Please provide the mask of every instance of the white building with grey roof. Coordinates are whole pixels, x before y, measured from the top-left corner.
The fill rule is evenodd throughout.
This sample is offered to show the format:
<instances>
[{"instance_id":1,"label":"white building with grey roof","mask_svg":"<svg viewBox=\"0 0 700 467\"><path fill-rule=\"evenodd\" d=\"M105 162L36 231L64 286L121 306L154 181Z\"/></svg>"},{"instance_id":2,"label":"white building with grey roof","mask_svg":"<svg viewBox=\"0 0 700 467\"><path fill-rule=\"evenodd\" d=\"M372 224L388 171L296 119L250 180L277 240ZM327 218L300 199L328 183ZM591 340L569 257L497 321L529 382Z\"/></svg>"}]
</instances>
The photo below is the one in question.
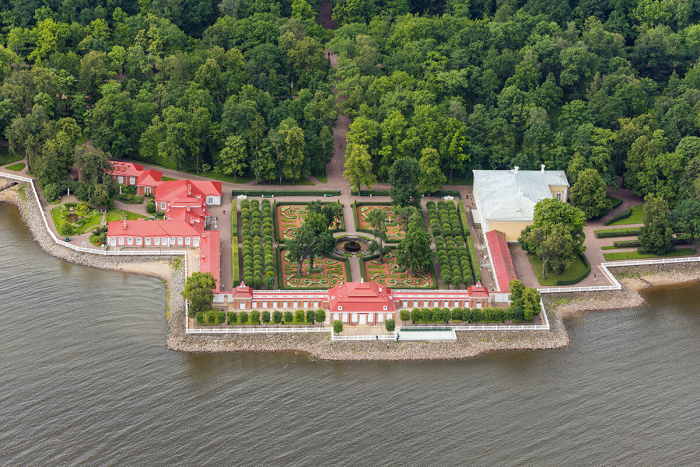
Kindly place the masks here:
<instances>
[{"instance_id":1,"label":"white building with grey roof","mask_svg":"<svg viewBox=\"0 0 700 467\"><path fill-rule=\"evenodd\" d=\"M568 198L569 183L564 171L547 171L543 164L540 171L532 171L520 170L517 166L510 170L474 170L473 196L475 205L473 213L475 223L480 224L484 233L494 230L503 231L508 242L515 242L524 228L533 223L534 207L537 202L546 198L556 198L566 202Z\"/></svg>"}]
</instances>

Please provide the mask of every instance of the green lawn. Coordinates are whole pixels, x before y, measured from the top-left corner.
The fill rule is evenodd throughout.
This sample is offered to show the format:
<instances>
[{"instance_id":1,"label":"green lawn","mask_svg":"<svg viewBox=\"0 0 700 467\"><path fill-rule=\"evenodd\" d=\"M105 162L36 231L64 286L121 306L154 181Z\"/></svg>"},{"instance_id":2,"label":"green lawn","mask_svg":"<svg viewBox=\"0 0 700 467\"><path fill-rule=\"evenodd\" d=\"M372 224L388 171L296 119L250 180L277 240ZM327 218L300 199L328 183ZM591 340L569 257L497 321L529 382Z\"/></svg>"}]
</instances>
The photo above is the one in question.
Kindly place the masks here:
<instances>
[{"instance_id":1,"label":"green lawn","mask_svg":"<svg viewBox=\"0 0 700 467\"><path fill-rule=\"evenodd\" d=\"M642 205L632 206L632 213L630 217L617 221L609 225L623 225L640 224L644 222L644 214Z\"/></svg>"},{"instance_id":2,"label":"green lawn","mask_svg":"<svg viewBox=\"0 0 700 467\"><path fill-rule=\"evenodd\" d=\"M645 254L641 254L635 251L612 253L604 253L604 256L607 261L654 258L661 257L666 257L689 256L695 254L695 250L691 248L681 248L663 255Z\"/></svg>"},{"instance_id":3,"label":"green lawn","mask_svg":"<svg viewBox=\"0 0 700 467\"><path fill-rule=\"evenodd\" d=\"M20 171L24 169L25 165L24 163L18 163L6 167L6 169L14 171Z\"/></svg>"},{"instance_id":4,"label":"green lawn","mask_svg":"<svg viewBox=\"0 0 700 467\"><path fill-rule=\"evenodd\" d=\"M600 248L603 250L610 250L617 249L619 248L613 245L607 245L609 246L604 246Z\"/></svg>"},{"instance_id":5,"label":"green lawn","mask_svg":"<svg viewBox=\"0 0 700 467\"><path fill-rule=\"evenodd\" d=\"M559 280L571 280L583 274L587 269L585 264L581 258L577 256L572 265L565 271L562 274L558 275L551 272L547 272L546 279L542 280L542 261L532 254L528 254L541 286L555 286Z\"/></svg>"},{"instance_id":6,"label":"green lawn","mask_svg":"<svg viewBox=\"0 0 700 467\"><path fill-rule=\"evenodd\" d=\"M314 178L318 179L321 182L325 184L327 183L327 176L325 175L319 175Z\"/></svg>"},{"instance_id":7,"label":"green lawn","mask_svg":"<svg viewBox=\"0 0 700 467\"><path fill-rule=\"evenodd\" d=\"M88 232L101 224L101 214L97 209L93 209L88 212L87 218L87 222L82 226L80 231L77 235ZM60 206L56 206L58 207L53 208L50 213L56 229L60 232L61 226L65 223L65 219L61 217L64 213L60 210Z\"/></svg>"},{"instance_id":8,"label":"green lawn","mask_svg":"<svg viewBox=\"0 0 700 467\"><path fill-rule=\"evenodd\" d=\"M177 179L163 176L162 179L162 181L175 181L179 179Z\"/></svg>"},{"instance_id":9,"label":"green lawn","mask_svg":"<svg viewBox=\"0 0 700 467\"><path fill-rule=\"evenodd\" d=\"M114 220L121 220L125 218L125 216L127 220L136 220L140 218L147 218L148 216L143 215L139 214L129 211L118 209L113 209L107 212L107 216L108 222L110 218L110 214L115 214L120 217Z\"/></svg>"},{"instance_id":10,"label":"green lawn","mask_svg":"<svg viewBox=\"0 0 700 467\"><path fill-rule=\"evenodd\" d=\"M11 155L7 146L0 146L0 166L1 166L22 160L24 158L24 154L20 152L20 153L13 154Z\"/></svg>"}]
</instances>

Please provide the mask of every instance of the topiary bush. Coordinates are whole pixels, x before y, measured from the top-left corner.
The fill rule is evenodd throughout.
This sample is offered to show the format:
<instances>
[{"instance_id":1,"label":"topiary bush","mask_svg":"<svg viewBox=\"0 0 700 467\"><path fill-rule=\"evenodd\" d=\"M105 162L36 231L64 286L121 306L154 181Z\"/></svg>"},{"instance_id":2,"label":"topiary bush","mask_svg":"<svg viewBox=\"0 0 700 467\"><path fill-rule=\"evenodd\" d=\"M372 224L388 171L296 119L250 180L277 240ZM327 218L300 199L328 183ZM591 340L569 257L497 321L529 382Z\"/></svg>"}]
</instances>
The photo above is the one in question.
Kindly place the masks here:
<instances>
[{"instance_id":1,"label":"topiary bush","mask_svg":"<svg viewBox=\"0 0 700 467\"><path fill-rule=\"evenodd\" d=\"M342 321L336 320L334 321L333 322L333 332L337 334L339 334L343 332L343 325Z\"/></svg>"},{"instance_id":2,"label":"topiary bush","mask_svg":"<svg viewBox=\"0 0 700 467\"><path fill-rule=\"evenodd\" d=\"M298 310L295 312L295 316L297 323L298 324L303 324L305 315L304 310Z\"/></svg>"},{"instance_id":3,"label":"topiary bush","mask_svg":"<svg viewBox=\"0 0 700 467\"><path fill-rule=\"evenodd\" d=\"M391 319L387 319L385 322L385 329L389 332L393 332L395 329L395 320Z\"/></svg>"},{"instance_id":4,"label":"topiary bush","mask_svg":"<svg viewBox=\"0 0 700 467\"><path fill-rule=\"evenodd\" d=\"M285 324L291 324L293 321L294 316L293 315L291 311L288 311L284 313L284 320Z\"/></svg>"},{"instance_id":5,"label":"topiary bush","mask_svg":"<svg viewBox=\"0 0 700 467\"><path fill-rule=\"evenodd\" d=\"M315 317L316 315L314 310L310 310L306 311L306 320L307 324L311 324L311 325L315 323Z\"/></svg>"},{"instance_id":6,"label":"topiary bush","mask_svg":"<svg viewBox=\"0 0 700 467\"><path fill-rule=\"evenodd\" d=\"M237 324L238 320L238 315L234 312L228 312L228 324L231 325Z\"/></svg>"},{"instance_id":7,"label":"topiary bush","mask_svg":"<svg viewBox=\"0 0 700 467\"><path fill-rule=\"evenodd\" d=\"M202 325L204 324L204 313L200 311L195 313L195 319L197 323L197 324Z\"/></svg>"},{"instance_id":8,"label":"topiary bush","mask_svg":"<svg viewBox=\"0 0 700 467\"><path fill-rule=\"evenodd\" d=\"M273 322L276 324L280 324L282 322L283 316L281 312L279 311L274 311L272 318L273 318Z\"/></svg>"},{"instance_id":9,"label":"topiary bush","mask_svg":"<svg viewBox=\"0 0 700 467\"><path fill-rule=\"evenodd\" d=\"M211 310L206 313L206 321L208 325L213 325L217 324L217 313L215 310Z\"/></svg>"},{"instance_id":10,"label":"topiary bush","mask_svg":"<svg viewBox=\"0 0 700 467\"><path fill-rule=\"evenodd\" d=\"M326 319L326 314L325 310L321 309L320 309L316 311L315 320L315 321L320 323L323 325Z\"/></svg>"},{"instance_id":11,"label":"topiary bush","mask_svg":"<svg viewBox=\"0 0 700 467\"><path fill-rule=\"evenodd\" d=\"M255 325L260 324L260 312L257 310L253 310L250 315L250 321L252 322L250 323Z\"/></svg>"},{"instance_id":12,"label":"topiary bush","mask_svg":"<svg viewBox=\"0 0 700 467\"><path fill-rule=\"evenodd\" d=\"M249 316L247 312L244 311L239 314L239 319L241 324L247 324L249 320Z\"/></svg>"}]
</instances>

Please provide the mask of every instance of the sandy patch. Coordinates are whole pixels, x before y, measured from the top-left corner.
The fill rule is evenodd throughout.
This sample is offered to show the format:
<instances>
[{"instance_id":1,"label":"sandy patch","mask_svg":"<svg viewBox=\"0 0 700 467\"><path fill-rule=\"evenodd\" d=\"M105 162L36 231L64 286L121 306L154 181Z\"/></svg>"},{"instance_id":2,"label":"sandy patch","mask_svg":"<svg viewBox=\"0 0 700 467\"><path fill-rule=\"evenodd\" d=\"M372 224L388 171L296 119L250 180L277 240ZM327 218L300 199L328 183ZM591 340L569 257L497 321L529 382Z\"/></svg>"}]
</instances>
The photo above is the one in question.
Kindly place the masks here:
<instances>
[{"instance_id":1,"label":"sandy patch","mask_svg":"<svg viewBox=\"0 0 700 467\"><path fill-rule=\"evenodd\" d=\"M173 274L171 264L167 261L153 261L155 262L143 263L118 263L113 269L118 271L155 277L170 281Z\"/></svg>"}]
</instances>

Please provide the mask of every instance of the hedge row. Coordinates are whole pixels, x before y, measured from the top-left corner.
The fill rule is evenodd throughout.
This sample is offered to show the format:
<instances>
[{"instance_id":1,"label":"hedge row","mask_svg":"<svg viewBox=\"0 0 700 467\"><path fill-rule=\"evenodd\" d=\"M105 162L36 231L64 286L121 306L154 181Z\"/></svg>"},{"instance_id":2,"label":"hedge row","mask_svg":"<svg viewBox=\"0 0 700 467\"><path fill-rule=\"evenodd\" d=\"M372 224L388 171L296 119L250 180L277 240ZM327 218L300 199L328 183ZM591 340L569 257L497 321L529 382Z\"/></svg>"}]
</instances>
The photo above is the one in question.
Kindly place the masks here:
<instances>
[{"instance_id":1,"label":"hedge row","mask_svg":"<svg viewBox=\"0 0 700 467\"><path fill-rule=\"evenodd\" d=\"M230 325L242 324L240 325L258 325L262 322L264 324L303 324L312 325L318 322L324 323L326 316L326 310L318 309L320 310L298 310L295 312L287 311L283 312L276 310L274 312L253 310L249 313L245 311L239 313L231 312L227 313L228 318L227 323Z\"/></svg>"},{"instance_id":2,"label":"hedge row","mask_svg":"<svg viewBox=\"0 0 700 467\"><path fill-rule=\"evenodd\" d=\"M556 284L558 286L566 286L576 284L587 278L591 271L591 265L587 258L584 254L581 254L580 257L586 266L586 270L576 277L571 279L565 280L558 280Z\"/></svg>"},{"instance_id":3,"label":"hedge row","mask_svg":"<svg viewBox=\"0 0 700 467\"><path fill-rule=\"evenodd\" d=\"M612 206L611 210L614 209L615 209L623 204L623 200L618 198L610 197L614 200L612 202Z\"/></svg>"},{"instance_id":4,"label":"hedge row","mask_svg":"<svg viewBox=\"0 0 700 467\"><path fill-rule=\"evenodd\" d=\"M262 214L260 208L260 202L256 200L242 200L241 205L241 214L242 224L244 280L247 284L251 284L256 288L261 288L263 284L271 289L274 285L273 219L271 205L269 200L262 200Z\"/></svg>"},{"instance_id":5,"label":"hedge row","mask_svg":"<svg viewBox=\"0 0 700 467\"><path fill-rule=\"evenodd\" d=\"M463 308L458 307L453 309L435 307L437 308L413 308L410 312L406 309L400 311L400 317L402 321L406 321L410 320L413 324L426 324L456 322L466 322L473 323L515 321L525 321L523 309L510 307L505 309L497 308L471 309L467 307Z\"/></svg>"},{"instance_id":6,"label":"hedge row","mask_svg":"<svg viewBox=\"0 0 700 467\"><path fill-rule=\"evenodd\" d=\"M238 228L238 222L237 201L234 197L232 200L231 212L232 240L232 269L233 287L240 285L240 273L239 254L238 245L239 241Z\"/></svg>"},{"instance_id":7,"label":"hedge row","mask_svg":"<svg viewBox=\"0 0 700 467\"><path fill-rule=\"evenodd\" d=\"M461 222L453 202L439 201L436 208L435 202L427 202L428 216L432 233L435 239L439 265L441 270L441 278L445 287L453 284L458 287L463 283L470 285L473 281L471 264L468 251L465 245L465 240L462 234Z\"/></svg>"},{"instance_id":8,"label":"hedge row","mask_svg":"<svg viewBox=\"0 0 700 467\"><path fill-rule=\"evenodd\" d=\"M635 248L641 246L641 242L638 240L625 240L621 241L614 241L613 244L616 248Z\"/></svg>"},{"instance_id":9,"label":"hedge row","mask_svg":"<svg viewBox=\"0 0 700 467\"><path fill-rule=\"evenodd\" d=\"M274 191L254 190L232 190L232 196L244 195L252 197L265 195L280 196L319 196L323 197L327 195L332 196L338 196L341 194L340 190L329 190L325 191L317 190L278 190Z\"/></svg>"},{"instance_id":10,"label":"hedge row","mask_svg":"<svg viewBox=\"0 0 700 467\"><path fill-rule=\"evenodd\" d=\"M213 309L206 312L199 312L195 313L195 319L198 325L217 325L226 323L226 313L222 311Z\"/></svg>"},{"instance_id":11,"label":"hedge row","mask_svg":"<svg viewBox=\"0 0 700 467\"><path fill-rule=\"evenodd\" d=\"M598 238L607 238L614 237L631 236L638 235L641 229L637 227L638 228L620 229L615 229L607 230L595 231L595 236Z\"/></svg>"},{"instance_id":12,"label":"hedge row","mask_svg":"<svg viewBox=\"0 0 700 467\"><path fill-rule=\"evenodd\" d=\"M631 216L633 211L631 207L625 212L617 215L608 220L603 224L606 225L610 225L620 220L628 218Z\"/></svg>"}]
</instances>

